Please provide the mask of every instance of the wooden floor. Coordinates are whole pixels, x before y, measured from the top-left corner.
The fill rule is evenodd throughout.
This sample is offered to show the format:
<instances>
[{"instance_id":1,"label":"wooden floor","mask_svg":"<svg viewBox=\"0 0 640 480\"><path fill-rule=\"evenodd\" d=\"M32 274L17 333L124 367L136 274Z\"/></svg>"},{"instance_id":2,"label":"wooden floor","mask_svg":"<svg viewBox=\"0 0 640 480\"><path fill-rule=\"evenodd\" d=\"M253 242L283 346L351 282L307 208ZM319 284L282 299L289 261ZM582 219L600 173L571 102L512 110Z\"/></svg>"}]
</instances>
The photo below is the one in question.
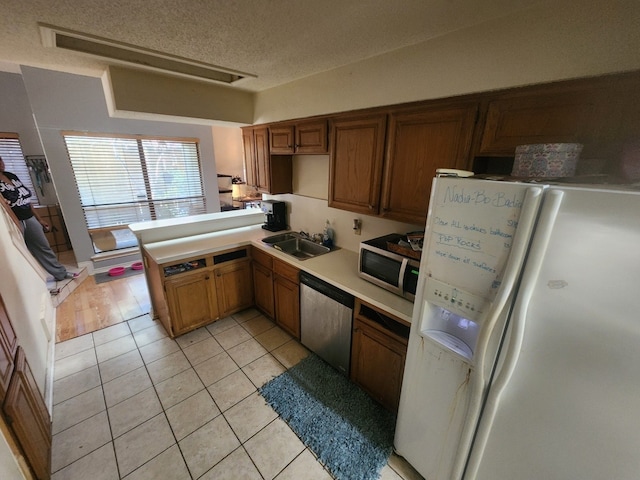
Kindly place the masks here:
<instances>
[{"instance_id":1,"label":"wooden floor","mask_svg":"<svg viewBox=\"0 0 640 480\"><path fill-rule=\"evenodd\" d=\"M56 308L56 343L80 336L145 314L150 312L150 301L144 273L103 283L96 284L93 276L89 276Z\"/></svg>"}]
</instances>

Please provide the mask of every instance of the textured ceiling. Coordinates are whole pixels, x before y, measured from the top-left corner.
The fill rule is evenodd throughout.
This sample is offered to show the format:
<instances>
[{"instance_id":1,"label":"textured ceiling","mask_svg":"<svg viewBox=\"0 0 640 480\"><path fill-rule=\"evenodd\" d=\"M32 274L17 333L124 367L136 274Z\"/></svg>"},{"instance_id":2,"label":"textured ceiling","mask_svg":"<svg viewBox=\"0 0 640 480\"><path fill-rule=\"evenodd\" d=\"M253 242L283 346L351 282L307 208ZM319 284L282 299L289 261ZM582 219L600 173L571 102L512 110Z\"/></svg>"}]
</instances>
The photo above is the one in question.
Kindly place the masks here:
<instances>
[{"instance_id":1,"label":"textured ceiling","mask_svg":"<svg viewBox=\"0 0 640 480\"><path fill-rule=\"evenodd\" d=\"M100 76L107 65L105 61L80 54L43 47L40 37L38 22L110 39L255 75L238 83L238 88L259 91L364 59L422 42L435 37L542 3L538 0L206 0L23 0L4 3L0 17L0 69L9 70L17 65L25 65L80 74Z\"/></svg>"}]
</instances>

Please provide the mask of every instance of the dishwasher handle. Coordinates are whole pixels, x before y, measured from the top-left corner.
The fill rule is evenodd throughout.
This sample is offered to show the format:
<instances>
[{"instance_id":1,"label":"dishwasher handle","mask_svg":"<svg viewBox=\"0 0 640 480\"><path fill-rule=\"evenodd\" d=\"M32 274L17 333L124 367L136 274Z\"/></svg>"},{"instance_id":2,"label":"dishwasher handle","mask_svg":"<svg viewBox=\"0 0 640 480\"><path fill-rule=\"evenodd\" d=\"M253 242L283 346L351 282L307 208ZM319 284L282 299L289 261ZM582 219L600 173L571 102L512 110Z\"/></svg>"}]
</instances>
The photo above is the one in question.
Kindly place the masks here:
<instances>
[{"instance_id":1,"label":"dishwasher handle","mask_svg":"<svg viewBox=\"0 0 640 480\"><path fill-rule=\"evenodd\" d=\"M300 283L306 285L339 303L353 309L354 307L354 296L304 271L300 271L299 277Z\"/></svg>"}]
</instances>

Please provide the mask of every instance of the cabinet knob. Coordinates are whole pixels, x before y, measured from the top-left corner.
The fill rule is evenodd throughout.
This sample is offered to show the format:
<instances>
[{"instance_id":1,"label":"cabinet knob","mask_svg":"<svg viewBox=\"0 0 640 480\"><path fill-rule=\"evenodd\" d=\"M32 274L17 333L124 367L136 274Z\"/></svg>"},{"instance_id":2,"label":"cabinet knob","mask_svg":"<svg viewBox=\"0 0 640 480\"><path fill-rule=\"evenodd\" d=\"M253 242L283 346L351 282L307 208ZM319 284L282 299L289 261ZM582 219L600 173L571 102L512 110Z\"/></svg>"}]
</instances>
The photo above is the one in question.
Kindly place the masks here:
<instances>
[{"instance_id":1,"label":"cabinet knob","mask_svg":"<svg viewBox=\"0 0 640 480\"><path fill-rule=\"evenodd\" d=\"M374 210L375 209L375 205L371 204L369 204L368 207L370 210Z\"/></svg>"},{"instance_id":2,"label":"cabinet knob","mask_svg":"<svg viewBox=\"0 0 640 480\"><path fill-rule=\"evenodd\" d=\"M205 280L209 280L211 278L207 275L205 278Z\"/></svg>"},{"instance_id":3,"label":"cabinet knob","mask_svg":"<svg viewBox=\"0 0 640 480\"><path fill-rule=\"evenodd\" d=\"M217 277L221 277L221 273L218 272L216 275Z\"/></svg>"}]
</instances>

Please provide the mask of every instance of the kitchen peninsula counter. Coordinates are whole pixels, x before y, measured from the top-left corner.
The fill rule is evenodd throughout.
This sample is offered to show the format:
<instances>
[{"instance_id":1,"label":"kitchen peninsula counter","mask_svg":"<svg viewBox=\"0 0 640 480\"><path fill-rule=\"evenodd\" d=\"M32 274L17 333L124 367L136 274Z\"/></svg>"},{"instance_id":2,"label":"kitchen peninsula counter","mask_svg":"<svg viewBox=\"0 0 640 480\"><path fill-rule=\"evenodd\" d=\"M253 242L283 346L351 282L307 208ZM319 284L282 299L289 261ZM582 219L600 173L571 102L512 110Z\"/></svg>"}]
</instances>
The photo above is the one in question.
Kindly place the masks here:
<instances>
[{"instance_id":1,"label":"kitchen peninsula counter","mask_svg":"<svg viewBox=\"0 0 640 480\"><path fill-rule=\"evenodd\" d=\"M177 263L184 259L210 254L248 245L252 245L292 265L334 285L351 294L393 315L410 324L412 315L413 303L364 280L358 276L358 253L348 250L339 248L329 253L302 261L279 251L260 240L275 233L261 229L261 225L251 225L213 232L205 233L144 244L143 247L157 264Z\"/></svg>"}]
</instances>

